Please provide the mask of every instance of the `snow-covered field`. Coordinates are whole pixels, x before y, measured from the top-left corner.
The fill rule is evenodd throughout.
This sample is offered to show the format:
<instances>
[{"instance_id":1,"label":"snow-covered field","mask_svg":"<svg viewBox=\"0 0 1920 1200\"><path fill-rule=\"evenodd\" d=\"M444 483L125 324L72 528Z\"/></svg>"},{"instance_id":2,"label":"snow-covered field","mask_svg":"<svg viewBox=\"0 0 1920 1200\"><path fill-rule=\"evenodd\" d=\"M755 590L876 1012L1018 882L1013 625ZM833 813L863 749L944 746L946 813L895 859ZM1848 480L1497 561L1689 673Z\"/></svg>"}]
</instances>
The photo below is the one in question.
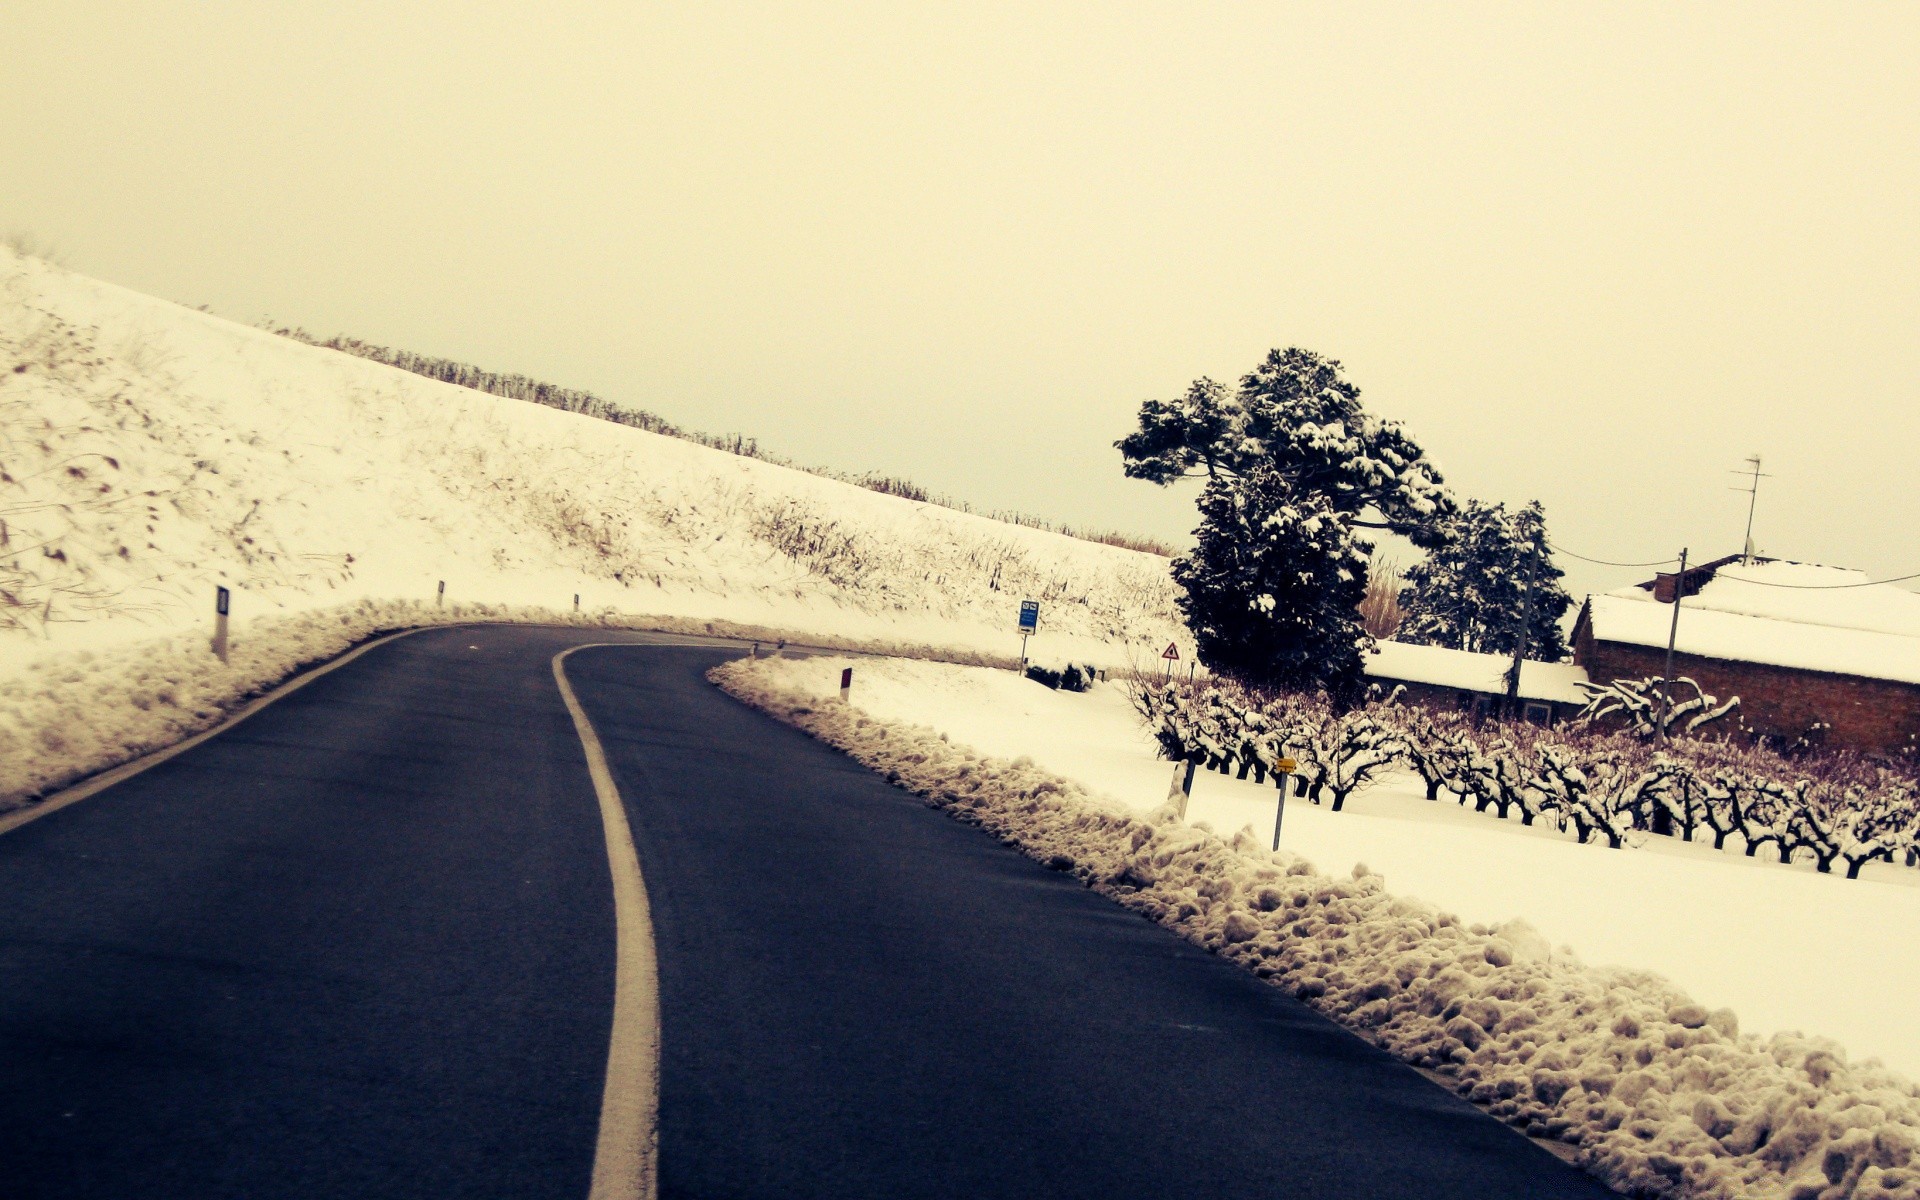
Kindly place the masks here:
<instances>
[{"instance_id":1,"label":"snow-covered field","mask_svg":"<svg viewBox=\"0 0 1920 1200\"><path fill-rule=\"evenodd\" d=\"M1158 761L1118 684L1080 695L1049 691L1010 672L936 664L825 659L730 664L713 673L722 686L848 751L894 780L1281 985L1410 1060L1448 1075L1462 1092L1530 1132L1578 1145L1580 1162L1628 1194L1774 1200L1876 1200L1920 1196L1920 1088L1867 1055L1913 1070L1920 1058L1910 1026L1914 973L1905 962L1920 912L1920 892L1894 881L1845 881L1716 856L1609 851L1469 815L1391 785L1363 795L1339 815L1290 799L1280 855L1270 855L1274 792L1202 774L1184 824L1165 803L1172 766ZM852 705L837 702L839 670L854 666Z\"/></svg>"},{"instance_id":2,"label":"snow-covered field","mask_svg":"<svg viewBox=\"0 0 1920 1200\"><path fill-rule=\"evenodd\" d=\"M919 503L645 431L458 387L268 333L86 278L0 247L0 720L0 747L8 755L0 802L14 802L47 782L112 764L110 754L202 726L236 697L275 681L260 672L305 661L310 644L337 642L340 628L447 619L455 604L633 627L678 629L707 620L836 645L908 645L969 660L1017 655L1016 612L1025 598L1043 605L1035 652L1119 665L1180 639L1166 559ZM216 584L232 589L233 645L249 648L246 669L223 670L205 652Z\"/></svg>"}]
</instances>

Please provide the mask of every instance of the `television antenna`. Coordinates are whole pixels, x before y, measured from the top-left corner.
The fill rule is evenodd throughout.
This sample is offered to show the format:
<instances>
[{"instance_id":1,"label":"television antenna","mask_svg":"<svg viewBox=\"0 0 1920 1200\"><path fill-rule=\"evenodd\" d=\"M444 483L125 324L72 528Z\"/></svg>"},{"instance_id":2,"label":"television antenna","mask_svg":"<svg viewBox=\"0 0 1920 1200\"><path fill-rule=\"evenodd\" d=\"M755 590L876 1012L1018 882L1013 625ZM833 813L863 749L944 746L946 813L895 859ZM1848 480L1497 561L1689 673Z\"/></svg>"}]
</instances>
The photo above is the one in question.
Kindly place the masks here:
<instances>
[{"instance_id":1,"label":"television antenna","mask_svg":"<svg viewBox=\"0 0 1920 1200\"><path fill-rule=\"evenodd\" d=\"M1747 466L1729 473L1749 476L1748 485L1729 489L1748 492L1750 497L1745 539L1743 543L1742 565L1752 565L1754 554L1752 531L1755 508L1757 504L1758 481L1772 476L1761 471L1761 457L1758 453L1747 456Z\"/></svg>"}]
</instances>

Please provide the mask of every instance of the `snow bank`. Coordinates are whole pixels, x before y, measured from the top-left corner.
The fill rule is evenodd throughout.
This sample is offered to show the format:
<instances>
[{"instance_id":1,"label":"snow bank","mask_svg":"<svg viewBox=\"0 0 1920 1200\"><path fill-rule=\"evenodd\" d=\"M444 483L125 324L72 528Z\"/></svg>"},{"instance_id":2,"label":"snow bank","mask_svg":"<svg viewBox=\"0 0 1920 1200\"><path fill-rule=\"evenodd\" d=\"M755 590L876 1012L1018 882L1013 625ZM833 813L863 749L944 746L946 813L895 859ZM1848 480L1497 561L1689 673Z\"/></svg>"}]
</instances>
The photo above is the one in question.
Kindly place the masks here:
<instances>
[{"instance_id":1,"label":"snow bank","mask_svg":"<svg viewBox=\"0 0 1920 1200\"><path fill-rule=\"evenodd\" d=\"M226 664L211 653L205 636L182 634L101 650L83 650L42 658L11 677L0 678L0 811L19 807L76 780L165 747L201 731L306 666L335 657L356 644L393 630L484 622L559 625L796 642L811 636L795 630L666 616L566 612L520 606L453 604L443 607L417 602L364 600L354 604L256 620L237 629ZM950 649L872 640L838 639L837 649L990 663L985 656L958 654Z\"/></svg>"},{"instance_id":2,"label":"snow bank","mask_svg":"<svg viewBox=\"0 0 1920 1200\"><path fill-rule=\"evenodd\" d=\"M880 720L821 695L821 663L742 662L717 667L711 676L723 689L838 747L898 785L1260 975L1404 1059L1442 1074L1462 1094L1528 1133L1572 1144L1583 1167L1628 1195L1720 1200L1920 1200L1920 1089L1874 1064L1850 1064L1840 1046L1821 1038L1741 1034L1731 1010L1708 1011L1670 983L1650 973L1587 967L1549 951L1544 938L1524 923L1472 927L1424 902L1394 896L1363 866L1347 879L1329 878L1287 852L1270 853L1248 832L1225 841L1205 827L1180 824L1168 808L1143 816L1032 763L986 757L928 728Z\"/></svg>"}]
</instances>

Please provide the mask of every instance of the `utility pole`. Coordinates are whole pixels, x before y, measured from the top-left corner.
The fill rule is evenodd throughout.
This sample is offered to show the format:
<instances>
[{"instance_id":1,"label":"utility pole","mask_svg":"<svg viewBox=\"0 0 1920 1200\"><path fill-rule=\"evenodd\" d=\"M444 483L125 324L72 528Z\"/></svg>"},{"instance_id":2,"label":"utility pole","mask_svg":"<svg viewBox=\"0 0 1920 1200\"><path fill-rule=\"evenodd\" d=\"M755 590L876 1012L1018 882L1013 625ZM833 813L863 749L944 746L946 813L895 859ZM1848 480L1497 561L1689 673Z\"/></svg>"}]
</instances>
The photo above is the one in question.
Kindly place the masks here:
<instances>
[{"instance_id":1,"label":"utility pole","mask_svg":"<svg viewBox=\"0 0 1920 1200\"><path fill-rule=\"evenodd\" d=\"M1673 607L1662 682L1661 701L1656 732L1658 739L1663 743L1667 741L1667 724L1670 711L1674 653L1677 636L1677 623L1684 589L1687 566L1688 549L1684 547L1680 553L1678 571L1674 578Z\"/></svg>"},{"instance_id":2,"label":"utility pole","mask_svg":"<svg viewBox=\"0 0 1920 1200\"><path fill-rule=\"evenodd\" d=\"M1519 713L1519 688L1524 654L1530 640L1531 617L1540 559L1539 539L1537 530L1531 550L1527 583L1513 657L1506 688L1507 715L1510 719Z\"/></svg>"},{"instance_id":3,"label":"utility pole","mask_svg":"<svg viewBox=\"0 0 1920 1200\"><path fill-rule=\"evenodd\" d=\"M1750 495L1749 511L1743 545L1742 565L1751 566L1754 555L1752 532L1757 497L1758 479L1772 477L1761 472L1761 457L1756 453L1747 457L1748 468L1731 473L1751 475L1748 487L1737 487L1730 490L1748 491Z\"/></svg>"}]
</instances>

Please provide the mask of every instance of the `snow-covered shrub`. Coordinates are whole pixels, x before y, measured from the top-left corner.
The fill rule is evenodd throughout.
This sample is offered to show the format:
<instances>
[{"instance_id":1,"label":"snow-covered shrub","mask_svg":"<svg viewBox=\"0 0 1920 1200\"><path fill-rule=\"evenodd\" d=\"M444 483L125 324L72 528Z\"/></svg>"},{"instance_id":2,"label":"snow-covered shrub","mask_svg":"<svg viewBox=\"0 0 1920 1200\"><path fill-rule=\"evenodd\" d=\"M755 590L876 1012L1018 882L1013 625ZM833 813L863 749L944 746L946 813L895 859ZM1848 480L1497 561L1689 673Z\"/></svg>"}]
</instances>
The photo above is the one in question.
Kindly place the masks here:
<instances>
[{"instance_id":1,"label":"snow-covered shrub","mask_svg":"<svg viewBox=\"0 0 1920 1200\"><path fill-rule=\"evenodd\" d=\"M1662 784L1663 775L1642 745L1614 738L1611 745L1581 753L1571 745L1546 743L1537 747L1538 784L1551 798L1552 807L1574 828L1578 841L1584 844L1596 835L1604 835L1610 848L1621 848L1629 831L1644 824L1654 794Z\"/></svg>"},{"instance_id":2,"label":"snow-covered shrub","mask_svg":"<svg viewBox=\"0 0 1920 1200\"><path fill-rule=\"evenodd\" d=\"M1401 753L1404 763L1418 775L1425 784L1427 800L1436 800L1442 789L1456 793L1463 801L1469 789L1465 779L1469 754L1473 746L1472 730L1464 719L1456 713L1438 712L1421 707L1410 707L1399 713L1398 720L1402 739Z\"/></svg>"},{"instance_id":3,"label":"snow-covered shrub","mask_svg":"<svg viewBox=\"0 0 1920 1200\"><path fill-rule=\"evenodd\" d=\"M1540 787L1539 751L1546 740L1534 726L1515 725L1492 732L1467 732L1461 775L1461 805L1472 795L1474 812L1490 812L1502 820L1518 812L1523 826L1530 826L1541 813L1555 810L1554 792Z\"/></svg>"},{"instance_id":4,"label":"snow-covered shrub","mask_svg":"<svg viewBox=\"0 0 1920 1200\"><path fill-rule=\"evenodd\" d=\"M1357 709L1329 715L1325 721L1303 728L1299 743L1303 765L1310 773L1309 799L1318 804L1323 792L1331 799L1331 811L1340 812L1349 796L1377 781L1381 774L1395 763L1401 752L1402 738L1367 710Z\"/></svg>"}]
</instances>

